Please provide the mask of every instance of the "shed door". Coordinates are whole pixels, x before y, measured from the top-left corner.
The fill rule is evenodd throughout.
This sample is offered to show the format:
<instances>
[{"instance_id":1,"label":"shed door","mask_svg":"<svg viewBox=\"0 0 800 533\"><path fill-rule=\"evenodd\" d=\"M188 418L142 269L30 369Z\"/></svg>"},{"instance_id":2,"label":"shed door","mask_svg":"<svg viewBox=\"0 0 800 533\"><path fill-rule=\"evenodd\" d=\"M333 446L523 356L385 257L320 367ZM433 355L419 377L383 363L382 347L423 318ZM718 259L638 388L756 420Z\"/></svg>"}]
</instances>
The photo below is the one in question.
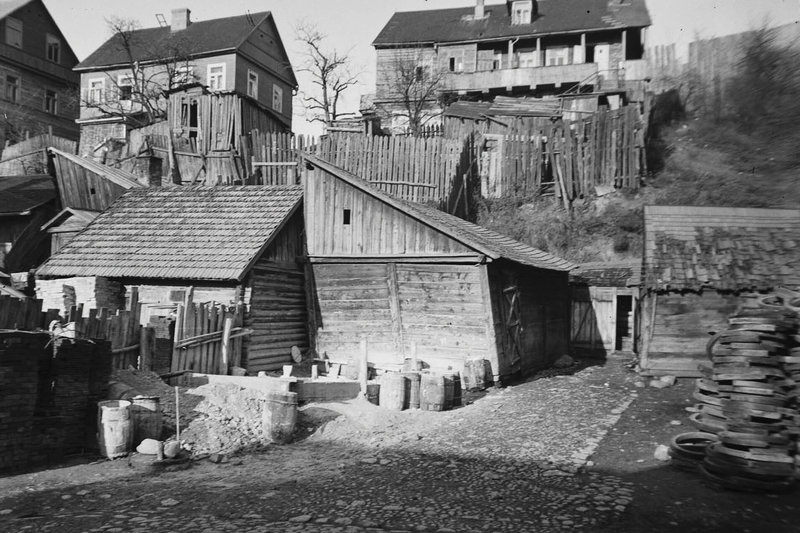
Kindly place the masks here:
<instances>
[{"instance_id":1,"label":"shed door","mask_svg":"<svg viewBox=\"0 0 800 533\"><path fill-rule=\"evenodd\" d=\"M503 151L502 136L494 134L486 134L485 141L481 158L480 168L481 180L481 193L484 198L497 198L503 195L501 176L502 170L502 155Z\"/></svg>"},{"instance_id":2,"label":"shed door","mask_svg":"<svg viewBox=\"0 0 800 533\"><path fill-rule=\"evenodd\" d=\"M509 359L510 366L515 369L519 366L521 359L521 343L522 325L520 307L520 293L517 285L512 285L503 289L503 312L504 326L509 345L507 347L507 355Z\"/></svg>"},{"instance_id":3,"label":"shed door","mask_svg":"<svg viewBox=\"0 0 800 533\"><path fill-rule=\"evenodd\" d=\"M612 288L590 287L590 292L595 315L600 336L600 340L604 349L608 353L614 350L616 337L616 289Z\"/></svg>"},{"instance_id":4,"label":"shed door","mask_svg":"<svg viewBox=\"0 0 800 533\"><path fill-rule=\"evenodd\" d=\"M601 352L608 353L614 349L616 334L616 288L606 288L590 287L587 292L585 288L573 288L572 293L571 347L596 353Z\"/></svg>"}]
</instances>

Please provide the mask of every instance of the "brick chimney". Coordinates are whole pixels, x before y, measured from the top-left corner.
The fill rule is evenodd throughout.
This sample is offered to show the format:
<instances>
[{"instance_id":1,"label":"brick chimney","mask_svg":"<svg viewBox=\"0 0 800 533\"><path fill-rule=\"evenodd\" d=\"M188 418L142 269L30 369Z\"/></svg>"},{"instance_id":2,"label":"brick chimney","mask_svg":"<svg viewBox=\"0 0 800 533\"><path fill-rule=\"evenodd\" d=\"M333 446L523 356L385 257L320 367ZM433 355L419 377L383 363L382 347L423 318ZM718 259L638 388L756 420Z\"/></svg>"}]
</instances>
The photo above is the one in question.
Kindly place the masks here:
<instances>
[{"instance_id":1,"label":"brick chimney","mask_svg":"<svg viewBox=\"0 0 800 533\"><path fill-rule=\"evenodd\" d=\"M484 0L476 0L476 3L474 11L474 17L477 21L477 19L481 19L485 17L485 11Z\"/></svg>"},{"instance_id":2,"label":"brick chimney","mask_svg":"<svg viewBox=\"0 0 800 533\"><path fill-rule=\"evenodd\" d=\"M172 10L171 15L171 27L170 25L171 32L175 32L187 29L191 23L190 16L190 10L187 8L178 8Z\"/></svg>"}]
</instances>

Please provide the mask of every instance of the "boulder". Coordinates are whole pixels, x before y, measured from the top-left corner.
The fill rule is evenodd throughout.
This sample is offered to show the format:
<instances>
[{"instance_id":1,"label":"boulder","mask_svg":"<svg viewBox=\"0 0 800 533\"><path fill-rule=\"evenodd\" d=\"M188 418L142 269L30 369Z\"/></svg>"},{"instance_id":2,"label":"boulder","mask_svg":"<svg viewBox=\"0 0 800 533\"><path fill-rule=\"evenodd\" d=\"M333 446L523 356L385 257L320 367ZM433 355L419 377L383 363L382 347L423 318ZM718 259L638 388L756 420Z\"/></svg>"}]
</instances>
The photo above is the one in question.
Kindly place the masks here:
<instances>
[{"instance_id":1,"label":"boulder","mask_svg":"<svg viewBox=\"0 0 800 533\"><path fill-rule=\"evenodd\" d=\"M174 441L169 441L164 444L164 453L165 457L170 458L175 458L180 453L181 449L180 443Z\"/></svg>"},{"instance_id":2,"label":"boulder","mask_svg":"<svg viewBox=\"0 0 800 533\"><path fill-rule=\"evenodd\" d=\"M136 451L141 454L148 455L157 455L159 447L159 441L151 438L144 439L137 447Z\"/></svg>"},{"instance_id":3,"label":"boulder","mask_svg":"<svg viewBox=\"0 0 800 533\"><path fill-rule=\"evenodd\" d=\"M554 366L556 368L567 368L572 366L575 364L575 360L570 356L565 354L555 361Z\"/></svg>"}]
</instances>

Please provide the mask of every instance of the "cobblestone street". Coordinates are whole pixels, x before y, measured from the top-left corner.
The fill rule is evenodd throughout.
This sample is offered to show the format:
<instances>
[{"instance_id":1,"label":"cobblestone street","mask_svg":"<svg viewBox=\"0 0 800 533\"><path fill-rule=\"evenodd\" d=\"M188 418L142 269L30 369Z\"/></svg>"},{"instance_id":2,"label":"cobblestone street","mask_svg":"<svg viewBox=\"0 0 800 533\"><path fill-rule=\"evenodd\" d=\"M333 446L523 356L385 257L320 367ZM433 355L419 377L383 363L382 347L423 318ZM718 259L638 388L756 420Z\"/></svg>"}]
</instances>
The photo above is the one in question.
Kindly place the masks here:
<instances>
[{"instance_id":1,"label":"cobblestone street","mask_svg":"<svg viewBox=\"0 0 800 533\"><path fill-rule=\"evenodd\" d=\"M349 404L319 404L307 407L306 418L343 413L296 444L269 447L264 453L231 457L218 465L202 459L183 471L153 473L142 457L83 465L0 479L0 527L1 531L124 532L240 532L459 531L637 531L642 521L631 516L642 488L630 475L653 467L651 435L641 436L648 460L629 457L632 465L615 476L611 452L605 454L606 465L594 465L591 457L628 406L652 390L635 388L636 376L623 369L622 360L612 359L604 366L589 367L571 376L547 377L488 393L465 407L450 412L390 412L360 401ZM761 496L757 497L775 505L774 511L798 515L795 505ZM648 526L647 530L676 530L680 517L676 521ZM771 531L782 531L778 524L771 524ZM692 524L687 523L681 528L690 532ZM651 512L637 507L635 514Z\"/></svg>"}]
</instances>

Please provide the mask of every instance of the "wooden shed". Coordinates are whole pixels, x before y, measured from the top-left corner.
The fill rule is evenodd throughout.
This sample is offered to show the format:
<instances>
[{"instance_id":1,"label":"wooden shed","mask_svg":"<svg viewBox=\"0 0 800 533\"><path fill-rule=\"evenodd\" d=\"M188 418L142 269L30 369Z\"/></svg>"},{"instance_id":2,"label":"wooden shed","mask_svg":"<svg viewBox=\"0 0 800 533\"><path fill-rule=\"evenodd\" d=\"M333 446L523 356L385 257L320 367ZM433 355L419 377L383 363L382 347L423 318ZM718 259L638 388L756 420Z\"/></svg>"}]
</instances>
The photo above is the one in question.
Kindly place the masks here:
<instances>
[{"instance_id":1,"label":"wooden shed","mask_svg":"<svg viewBox=\"0 0 800 533\"><path fill-rule=\"evenodd\" d=\"M276 369L291 361L291 347L308 348L304 268L295 261L303 254L302 186L220 186L184 188L153 188L130 190L92 222L39 269L37 276L41 278L58 278L78 276L98 276L120 281L127 287L137 286L140 301L144 306L169 307L184 301L189 287L193 288L193 302L244 303L246 310L244 326L253 330L244 349L243 361L250 372Z\"/></svg>"},{"instance_id":2,"label":"wooden shed","mask_svg":"<svg viewBox=\"0 0 800 533\"><path fill-rule=\"evenodd\" d=\"M570 284L572 304L570 344L573 353L594 356L604 356L614 351L633 352L637 333L637 316L641 278L641 260L627 261L582 263L570 273Z\"/></svg>"},{"instance_id":3,"label":"wooden shed","mask_svg":"<svg viewBox=\"0 0 800 533\"><path fill-rule=\"evenodd\" d=\"M566 261L425 205L399 200L379 190L358 177L312 156L307 157L305 210L308 253L315 289L311 325L316 333L316 350L334 360L354 364L360 356L360 342L366 339L369 365L385 369L399 368L407 358L416 357L432 368L461 370L466 359L477 356L491 362L495 380L545 367L568 350L569 307L568 271L574 266Z\"/></svg>"},{"instance_id":4,"label":"wooden shed","mask_svg":"<svg viewBox=\"0 0 800 533\"><path fill-rule=\"evenodd\" d=\"M699 376L696 365L706 360L705 347L711 334L727 329L729 316L754 296L780 287L797 288L800 284L800 210L751 208L647 206L644 211L644 259L641 316L642 340L640 365L643 373L652 375L667 374L682 376Z\"/></svg>"},{"instance_id":5,"label":"wooden shed","mask_svg":"<svg viewBox=\"0 0 800 533\"><path fill-rule=\"evenodd\" d=\"M0 176L0 268L12 272L26 271L39 265L47 258L49 249L46 233L41 230L41 225L57 211L56 189L52 177L48 175L21 175L19 176Z\"/></svg>"}]
</instances>

